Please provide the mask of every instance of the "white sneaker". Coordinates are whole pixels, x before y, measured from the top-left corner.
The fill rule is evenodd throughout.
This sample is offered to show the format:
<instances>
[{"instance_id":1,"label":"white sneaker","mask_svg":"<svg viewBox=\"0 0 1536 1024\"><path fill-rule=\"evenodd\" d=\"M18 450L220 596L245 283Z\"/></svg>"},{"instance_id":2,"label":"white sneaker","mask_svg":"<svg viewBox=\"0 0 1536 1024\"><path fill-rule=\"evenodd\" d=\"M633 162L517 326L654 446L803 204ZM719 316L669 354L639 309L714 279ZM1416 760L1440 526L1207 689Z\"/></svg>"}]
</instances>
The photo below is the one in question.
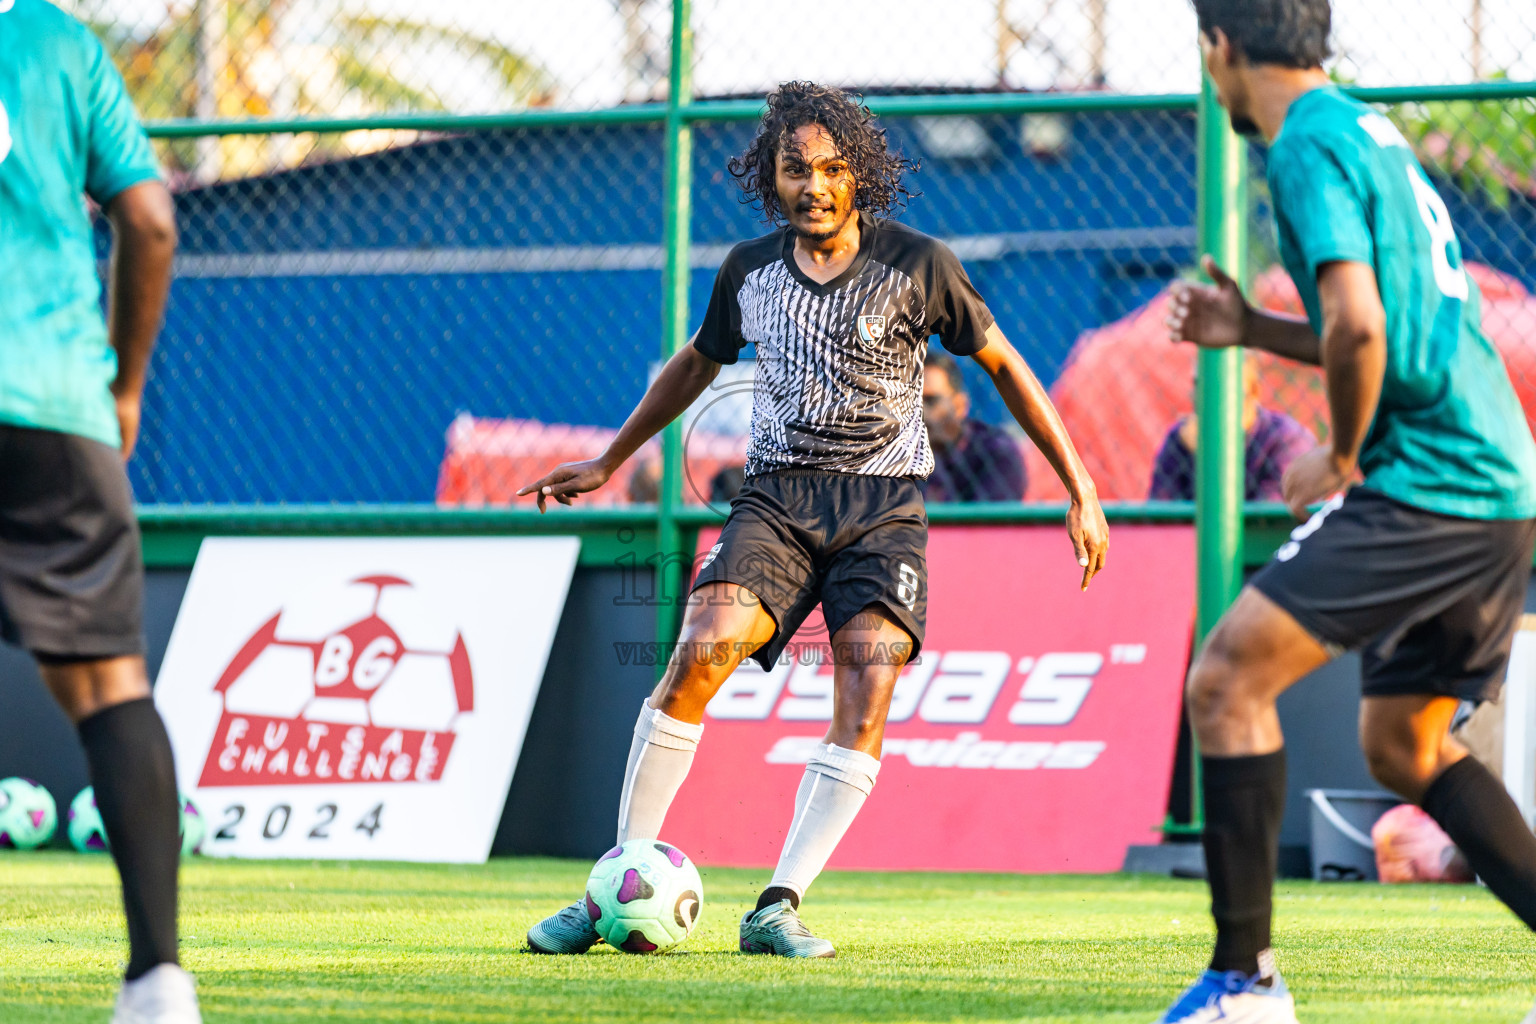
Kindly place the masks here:
<instances>
[{"instance_id":1,"label":"white sneaker","mask_svg":"<svg viewBox=\"0 0 1536 1024\"><path fill-rule=\"evenodd\" d=\"M1533 1007L1532 1011L1526 1016L1522 1022L1522 1024L1536 1024L1536 1007Z\"/></svg>"},{"instance_id":2,"label":"white sneaker","mask_svg":"<svg viewBox=\"0 0 1536 1024\"><path fill-rule=\"evenodd\" d=\"M117 1000L111 1024L202 1024L193 978L178 965L162 963L135 980L124 982Z\"/></svg>"}]
</instances>

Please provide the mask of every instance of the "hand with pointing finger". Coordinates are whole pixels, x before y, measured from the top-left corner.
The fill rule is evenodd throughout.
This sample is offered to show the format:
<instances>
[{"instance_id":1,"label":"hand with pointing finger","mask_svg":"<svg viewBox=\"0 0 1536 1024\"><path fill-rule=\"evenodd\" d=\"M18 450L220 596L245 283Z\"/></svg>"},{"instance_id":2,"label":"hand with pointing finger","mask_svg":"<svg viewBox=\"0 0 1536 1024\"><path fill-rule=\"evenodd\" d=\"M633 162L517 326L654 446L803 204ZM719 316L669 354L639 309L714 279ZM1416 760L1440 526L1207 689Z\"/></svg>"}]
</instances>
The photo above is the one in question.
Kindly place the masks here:
<instances>
[{"instance_id":1,"label":"hand with pointing finger","mask_svg":"<svg viewBox=\"0 0 1536 1024\"><path fill-rule=\"evenodd\" d=\"M562 464L541 479L520 489L517 496L535 495L540 513L546 512L546 501L551 498L569 507L577 495L597 489L610 479L612 472L600 458L578 462Z\"/></svg>"},{"instance_id":2,"label":"hand with pointing finger","mask_svg":"<svg viewBox=\"0 0 1536 1024\"><path fill-rule=\"evenodd\" d=\"M1192 342L1204 348L1223 348L1243 344L1251 309L1236 282L1217 265L1212 257L1205 255L1201 262L1202 268L1215 284L1207 285L1186 281L1175 282L1170 290L1169 308L1165 323L1172 342Z\"/></svg>"},{"instance_id":3,"label":"hand with pointing finger","mask_svg":"<svg viewBox=\"0 0 1536 1024\"><path fill-rule=\"evenodd\" d=\"M1109 542L1107 523L1097 496L1090 496L1083 500L1072 502L1067 515L1067 526L1078 564L1084 571L1080 590L1086 591L1093 577L1105 567Z\"/></svg>"}]
</instances>

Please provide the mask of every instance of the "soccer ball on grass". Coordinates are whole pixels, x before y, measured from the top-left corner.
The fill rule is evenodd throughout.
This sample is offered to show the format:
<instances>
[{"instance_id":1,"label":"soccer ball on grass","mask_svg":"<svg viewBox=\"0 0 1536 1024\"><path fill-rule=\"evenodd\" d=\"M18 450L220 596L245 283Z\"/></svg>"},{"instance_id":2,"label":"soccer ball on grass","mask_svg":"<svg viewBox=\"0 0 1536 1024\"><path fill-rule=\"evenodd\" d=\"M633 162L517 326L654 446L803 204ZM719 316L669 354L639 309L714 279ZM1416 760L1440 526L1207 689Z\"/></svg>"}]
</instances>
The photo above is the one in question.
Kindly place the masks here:
<instances>
[{"instance_id":1,"label":"soccer ball on grass","mask_svg":"<svg viewBox=\"0 0 1536 1024\"><path fill-rule=\"evenodd\" d=\"M51 794L43 787L30 779L11 777L0 781L0 846L26 850L34 849L48 842L55 834L57 822L57 808Z\"/></svg>"},{"instance_id":2,"label":"soccer ball on grass","mask_svg":"<svg viewBox=\"0 0 1536 1024\"><path fill-rule=\"evenodd\" d=\"M200 853L207 835L207 821L191 797L183 793L179 795L181 806L181 854L185 856Z\"/></svg>"},{"instance_id":3,"label":"soccer ball on grass","mask_svg":"<svg viewBox=\"0 0 1536 1024\"><path fill-rule=\"evenodd\" d=\"M617 949L633 953L655 953L668 951L684 941L696 926L702 907L702 883L696 867L680 850L656 839L633 839L609 851L595 865L588 880L585 900L589 917L599 936Z\"/></svg>"},{"instance_id":4,"label":"soccer ball on grass","mask_svg":"<svg viewBox=\"0 0 1536 1024\"><path fill-rule=\"evenodd\" d=\"M100 852L109 849L103 823L96 804L93 787L88 786L80 792L72 802L69 814L68 831L71 844L79 852ZM194 801L185 794L179 794L180 818L181 854L185 856L200 852L207 835L207 823Z\"/></svg>"},{"instance_id":5,"label":"soccer ball on grass","mask_svg":"<svg viewBox=\"0 0 1536 1024\"><path fill-rule=\"evenodd\" d=\"M78 793L71 803L68 815L67 830L71 845L79 852L105 852L108 847L103 821L97 807L92 786L87 786Z\"/></svg>"}]
</instances>

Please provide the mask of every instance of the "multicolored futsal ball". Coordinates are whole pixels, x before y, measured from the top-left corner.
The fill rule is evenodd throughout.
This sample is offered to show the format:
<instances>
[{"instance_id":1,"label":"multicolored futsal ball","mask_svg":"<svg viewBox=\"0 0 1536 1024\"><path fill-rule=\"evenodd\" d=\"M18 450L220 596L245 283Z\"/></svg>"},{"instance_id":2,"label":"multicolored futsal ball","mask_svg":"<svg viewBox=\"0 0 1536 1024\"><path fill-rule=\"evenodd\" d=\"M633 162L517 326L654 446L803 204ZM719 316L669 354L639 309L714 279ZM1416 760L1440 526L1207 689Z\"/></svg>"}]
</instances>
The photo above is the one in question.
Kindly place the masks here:
<instances>
[{"instance_id":1,"label":"multicolored futsal ball","mask_svg":"<svg viewBox=\"0 0 1536 1024\"><path fill-rule=\"evenodd\" d=\"M702 908L702 883L696 866L682 851L660 840L634 839L609 851L596 863L588 879L585 901L589 916L598 934L614 948L631 953L656 953L668 951L684 941L697 925Z\"/></svg>"},{"instance_id":2,"label":"multicolored futsal ball","mask_svg":"<svg viewBox=\"0 0 1536 1024\"><path fill-rule=\"evenodd\" d=\"M28 850L37 848L52 839L57 827L57 809L54 799L46 789L32 780L19 777L0 779L0 847Z\"/></svg>"},{"instance_id":3,"label":"multicolored futsal ball","mask_svg":"<svg viewBox=\"0 0 1536 1024\"><path fill-rule=\"evenodd\" d=\"M79 852L105 852L108 848L104 825L96 804L93 787L87 786L78 793L71 803L68 815L67 830L71 845Z\"/></svg>"},{"instance_id":4,"label":"multicolored futsal ball","mask_svg":"<svg viewBox=\"0 0 1536 1024\"><path fill-rule=\"evenodd\" d=\"M191 797L184 793L180 795L181 814L180 827L182 857L200 853L208 832L207 821Z\"/></svg>"}]
</instances>

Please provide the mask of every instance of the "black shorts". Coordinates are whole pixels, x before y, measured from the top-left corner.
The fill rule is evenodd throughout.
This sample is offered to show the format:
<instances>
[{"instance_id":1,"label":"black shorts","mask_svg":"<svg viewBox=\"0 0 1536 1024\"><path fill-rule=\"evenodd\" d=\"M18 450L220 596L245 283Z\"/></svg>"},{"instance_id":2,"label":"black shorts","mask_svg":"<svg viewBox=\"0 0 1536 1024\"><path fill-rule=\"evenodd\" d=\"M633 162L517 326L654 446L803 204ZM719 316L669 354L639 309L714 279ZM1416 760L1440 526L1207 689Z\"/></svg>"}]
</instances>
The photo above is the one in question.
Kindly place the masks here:
<instances>
[{"instance_id":1,"label":"black shorts","mask_svg":"<svg viewBox=\"0 0 1536 1024\"><path fill-rule=\"evenodd\" d=\"M143 653L143 571L140 538L129 485L119 451L102 443L66 433L0 424L0 638L46 658L92 660Z\"/></svg>"},{"instance_id":2,"label":"black shorts","mask_svg":"<svg viewBox=\"0 0 1536 1024\"><path fill-rule=\"evenodd\" d=\"M869 476L814 470L786 470L748 477L734 501L717 545L702 562L693 588L712 582L734 582L754 594L778 626L772 639L751 656L767 669L773 666L810 612L821 603L829 637L867 607L878 605L912 637L914 659L922 643L926 614L926 510L917 479Z\"/></svg>"},{"instance_id":3,"label":"black shorts","mask_svg":"<svg viewBox=\"0 0 1536 1024\"><path fill-rule=\"evenodd\" d=\"M1319 641L1334 650L1361 650L1364 696L1438 695L1478 701L1496 698L1502 684L1515 631L1524 610L1536 539L1536 520L1477 520L1436 514L1403 504L1365 487L1356 487L1296 529L1272 562L1252 578L1251 585L1290 614Z\"/></svg>"}]
</instances>

